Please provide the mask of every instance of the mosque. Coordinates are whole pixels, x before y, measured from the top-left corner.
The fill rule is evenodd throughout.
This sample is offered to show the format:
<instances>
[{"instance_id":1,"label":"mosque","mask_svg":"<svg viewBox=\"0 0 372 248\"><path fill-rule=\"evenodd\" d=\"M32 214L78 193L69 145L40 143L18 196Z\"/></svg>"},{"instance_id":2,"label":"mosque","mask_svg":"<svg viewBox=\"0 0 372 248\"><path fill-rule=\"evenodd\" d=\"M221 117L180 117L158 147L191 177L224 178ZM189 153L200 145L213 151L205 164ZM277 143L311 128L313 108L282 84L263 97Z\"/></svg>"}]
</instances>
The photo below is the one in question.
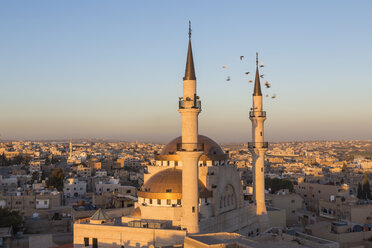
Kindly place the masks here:
<instances>
[{"instance_id":1,"label":"mosque","mask_svg":"<svg viewBox=\"0 0 372 248\"><path fill-rule=\"evenodd\" d=\"M235 165L230 163L228 153L224 152L218 144L210 138L198 133L198 116L201 111L201 99L198 95L191 42L191 28L189 28L189 37L186 67L183 79L183 96L179 98L179 110L182 120L182 135L169 142L160 153L155 154L155 164L148 167L148 172L144 178L144 183L138 192L138 201L131 215L122 217L120 222L112 220L100 210L93 216L90 221L74 224L74 247L81 247L93 244L93 247L151 247L183 245L186 236L197 234L204 234L222 232L230 233L234 232L248 237L257 236L269 227L264 196L264 158L268 145L264 140L263 125L267 115L263 110L259 72L257 64L252 106L249 116L252 123L252 142L248 142L248 148L252 154L253 174L254 201L244 200L241 180Z\"/></svg>"}]
</instances>

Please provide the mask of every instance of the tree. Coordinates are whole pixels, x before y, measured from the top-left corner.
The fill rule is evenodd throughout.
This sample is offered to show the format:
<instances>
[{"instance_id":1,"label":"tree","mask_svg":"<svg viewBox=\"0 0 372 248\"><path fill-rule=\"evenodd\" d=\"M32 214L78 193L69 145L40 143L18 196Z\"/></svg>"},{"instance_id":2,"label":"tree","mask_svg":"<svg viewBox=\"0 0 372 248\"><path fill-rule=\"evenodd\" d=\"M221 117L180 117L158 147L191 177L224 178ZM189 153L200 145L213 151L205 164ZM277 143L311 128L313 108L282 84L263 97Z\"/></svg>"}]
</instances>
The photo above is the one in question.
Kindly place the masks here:
<instances>
[{"instance_id":1,"label":"tree","mask_svg":"<svg viewBox=\"0 0 372 248\"><path fill-rule=\"evenodd\" d=\"M363 181L362 190L364 199L369 200L367 199L372 199L371 192L371 191L368 178L367 174L365 174Z\"/></svg>"},{"instance_id":2,"label":"tree","mask_svg":"<svg viewBox=\"0 0 372 248\"><path fill-rule=\"evenodd\" d=\"M0 166L8 166L9 164L9 162L6 157L4 151L0 157Z\"/></svg>"},{"instance_id":3,"label":"tree","mask_svg":"<svg viewBox=\"0 0 372 248\"><path fill-rule=\"evenodd\" d=\"M365 199L363 198L363 194L362 185L359 183L358 183L357 196L358 199Z\"/></svg>"},{"instance_id":4,"label":"tree","mask_svg":"<svg viewBox=\"0 0 372 248\"><path fill-rule=\"evenodd\" d=\"M265 178L265 187L266 189L270 188L271 189L271 193L274 193L279 190L284 189L288 189L289 191L293 191L293 185L292 181L285 179L281 179L275 178L273 179L269 178Z\"/></svg>"},{"instance_id":5,"label":"tree","mask_svg":"<svg viewBox=\"0 0 372 248\"><path fill-rule=\"evenodd\" d=\"M345 163L344 163L342 167L342 172L346 172L347 167Z\"/></svg>"},{"instance_id":6,"label":"tree","mask_svg":"<svg viewBox=\"0 0 372 248\"><path fill-rule=\"evenodd\" d=\"M41 180L40 178L41 182L43 180L45 180L46 176L45 177L45 173L43 170L41 174Z\"/></svg>"},{"instance_id":7,"label":"tree","mask_svg":"<svg viewBox=\"0 0 372 248\"><path fill-rule=\"evenodd\" d=\"M35 170L32 174L32 182L34 182L36 181L34 180L39 181L39 173L36 171Z\"/></svg>"},{"instance_id":8,"label":"tree","mask_svg":"<svg viewBox=\"0 0 372 248\"><path fill-rule=\"evenodd\" d=\"M14 233L18 232L22 226L23 222L23 218L18 211L11 211L7 209L2 209L4 208L0 207L0 227L7 227L12 226L13 228Z\"/></svg>"},{"instance_id":9,"label":"tree","mask_svg":"<svg viewBox=\"0 0 372 248\"><path fill-rule=\"evenodd\" d=\"M54 170L48 181L48 186L52 186L58 190L58 191L62 191L63 190L64 180L64 175L65 177L63 170L60 168L58 168Z\"/></svg>"}]
</instances>

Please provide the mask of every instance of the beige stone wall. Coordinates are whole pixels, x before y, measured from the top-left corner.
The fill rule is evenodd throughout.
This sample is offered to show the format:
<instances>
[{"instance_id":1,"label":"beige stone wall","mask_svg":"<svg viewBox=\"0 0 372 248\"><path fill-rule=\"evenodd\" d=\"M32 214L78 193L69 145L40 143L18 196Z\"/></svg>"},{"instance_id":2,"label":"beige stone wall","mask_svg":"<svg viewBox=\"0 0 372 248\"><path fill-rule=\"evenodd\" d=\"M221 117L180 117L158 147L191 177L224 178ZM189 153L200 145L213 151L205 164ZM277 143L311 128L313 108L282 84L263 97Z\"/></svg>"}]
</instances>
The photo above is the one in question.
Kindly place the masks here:
<instances>
[{"instance_id":1,"label":"beige stone wall","mask_svg":"<svg viewBox=\"0 0 372 248\"><path fill-rule=\"evenodd\" d=\"M183 244L184 239L186 235L186 232L181 230L159 229L137 228L121 226L100 225L86 224L74 224L74 248L84 247L84 237L89 238L89 244L92 245L92 239L96 238L98 242L98 247L120 247L123 245L126 247L137 247L148 246L155 243L155 247L163 246L167 246L179 244Z\"/></svg>"},{"instance_id":2,"label":"beige stone wall","mask_svg":"<svg viewBox=\"0 0 372 248\"><path fill-rule=\"evenodd\" d=\"M222 213L217 216L206 219L201 219L199 223L201 233L222 232L237 232L247 236L249 232L254 231L255 234L258 224L258 220L256 214L255 215L256 209L253 204L248 206Z\"/></svg>"}]
</instances>

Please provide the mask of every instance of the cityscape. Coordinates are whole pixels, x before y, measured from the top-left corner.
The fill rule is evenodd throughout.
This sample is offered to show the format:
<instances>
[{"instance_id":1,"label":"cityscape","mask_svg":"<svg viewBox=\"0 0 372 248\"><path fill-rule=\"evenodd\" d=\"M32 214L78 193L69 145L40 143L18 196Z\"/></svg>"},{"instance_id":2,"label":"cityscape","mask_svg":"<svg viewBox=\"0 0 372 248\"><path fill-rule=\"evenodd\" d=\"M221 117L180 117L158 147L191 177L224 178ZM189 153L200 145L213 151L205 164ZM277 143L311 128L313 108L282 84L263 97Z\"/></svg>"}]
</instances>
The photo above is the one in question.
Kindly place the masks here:
<instances>
[{"instance_id":1,"label":"cityscape","mask_svg":"<svg viewBox=\"0 0 372 248\"><path fill-rule=\"evenodd\" d=\"M0 122L0 248L18 247L23 248L113 247L122 248L158 247L213 248L267 248L372 248L372 143L370 83L364 74L357 75L354 82L339 82L341 101L334 95L321 99L333 84L322 78L327 76L324 70L314 79L306 78L304 82L314 82L313 87L293 83L302 73L305 59L298 55L299 62L292 66L301 72L293 72L292 84L279 83L292 68L281 74L284 64L274 62L286 52L275 53L269 45L252 42L244 53L234 53L234 62L230 61L229 48L221 52L221 61L214 56L210 65L206 62L208 51L224 45L234 46L234 39L207 43L201 39L211 39L213 31L207 19L218 21L220 17L207 9L241 11L238 7L248 7L247 3L216 4L212 7L205 3L150 3L145 7L138 3L111 1L104 3L49 3L35 0L36 5L20 1L19 5L9 2L0 3L0 27L7 27L5 34L10 36L0 43L6 58L0 60L5 67L1 82L0 104L5 108ZM347 23L346 28L354 27L357 17L371 19L372 4L363 0L364 10L343 2L330 1L319 14L327 23L333 23L326 10L337 6L337 21ZM66 47L60 45L62 60L65 52L70 56L65 64L45 57L44 51L52 51L60 40L51 35L41 48L31 39L55 28L66 35ZM124 10L132 19L124 31L138 38L137 45L116 33L117 20ZM336 44L347 53L355 50L360 61L372 62L357 52L364 48L364 54L372 53L370 45L361 40L359 49L342 42ZM285 5L294 4L286 13L300 12L307 16L307 8L319 8L323 5L318 1L301 5L292 1L283 1ZM136 56L143 56L147 50L158 50L142 60L133 59L131 52L121 54L117 47L129 45ZM115 74L116 66L110 68L109 63L121 63L130 67L124 74ZM59 72L62 78L82 77L89 68L86 78L63 84L54 73ZM38 24L32 27L29 41L23 39L28 19ZM299 22L321 27L323 23L295 15ZM97 29L97 44L86 44L95 24ZM35 73L20 65L35 57ZM32 55L35 50L17 53L29 45L42 50L40 57ZM347 70L358 72L354 67L344 65L337 73L349 78ZM139 76L123 78L123 83L114 80L137 70L144 70ZM220 26L221 32L232 32L234 20ZM110 54L89 57L85 53L90 45L95 52ZM253 7L283 7L277 3L253 4ZM82 61L103 66L102 70L78 63ZM274 32L276 24L263 22L263 27ZM151 42L140 39L142 32L150 32ZM141 80L156 85L141 89ZM51 75L53 79L46 88L42 81ZM352 16L343 21L340 13L348 13ZM215 80L216 87L207 80L208 74ZM86 27L74 32L75 23ZM100 57L114 62L99 63ZM199 7L202 12L186 13ZM76 43L76 51L72 52L70 45ZM158 39L169 29L170 35ZM13 61L17 56L22 60L18 64ZM36 67L46 65L42 73ZM66 93L64 86L75 91ZM99 21L95 20L97 12L101 14ZM171 60L164 71L165 60ZM359 88L368 81L367 89ZM124 85L129 92L120 92ZM142 11L139 18L134 10ZM338 32L338 25L331 32Z\"/></svg>"}]
</instances>

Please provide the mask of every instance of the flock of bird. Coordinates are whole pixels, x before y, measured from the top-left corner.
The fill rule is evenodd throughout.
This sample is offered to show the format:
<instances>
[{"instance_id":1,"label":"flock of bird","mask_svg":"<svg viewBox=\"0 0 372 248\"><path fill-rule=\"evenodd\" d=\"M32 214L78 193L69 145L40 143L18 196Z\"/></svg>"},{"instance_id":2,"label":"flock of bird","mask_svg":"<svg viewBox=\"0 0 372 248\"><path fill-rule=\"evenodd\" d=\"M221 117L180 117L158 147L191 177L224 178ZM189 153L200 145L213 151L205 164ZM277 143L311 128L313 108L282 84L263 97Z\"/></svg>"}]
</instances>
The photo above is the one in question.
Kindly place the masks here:
<instances>
[{"instance_id":1,"label":"flock of bird","mask_svg":"<svg viewBox=\"0 0 372 248\"><path fill-rule=\"evenodd\" d=\"M266 80L264 84L268 90L271 86L271 84ZM231 77L229 76L227 76L226 80L227 82L231 81ZM264 67L264 63L262 62L260 62L260 68ZM276 98L276 94L273 94L271 97L272 99ZM253 83L253 80L252 79L248 79L248 81L249 83ZM245 73L248 77L251 73L247 71L246 73L245 71ZM239 57L241 61L243 60L244 56L241 56ZM261 78L263 79L264 78L264 74L261 74L260 77ZM224 65L224 66L221 67L224 69L225 69L228 67ZM268 94L266 94L265 97L269 97L271 96Z\"/></svg>"}]
</instances>

